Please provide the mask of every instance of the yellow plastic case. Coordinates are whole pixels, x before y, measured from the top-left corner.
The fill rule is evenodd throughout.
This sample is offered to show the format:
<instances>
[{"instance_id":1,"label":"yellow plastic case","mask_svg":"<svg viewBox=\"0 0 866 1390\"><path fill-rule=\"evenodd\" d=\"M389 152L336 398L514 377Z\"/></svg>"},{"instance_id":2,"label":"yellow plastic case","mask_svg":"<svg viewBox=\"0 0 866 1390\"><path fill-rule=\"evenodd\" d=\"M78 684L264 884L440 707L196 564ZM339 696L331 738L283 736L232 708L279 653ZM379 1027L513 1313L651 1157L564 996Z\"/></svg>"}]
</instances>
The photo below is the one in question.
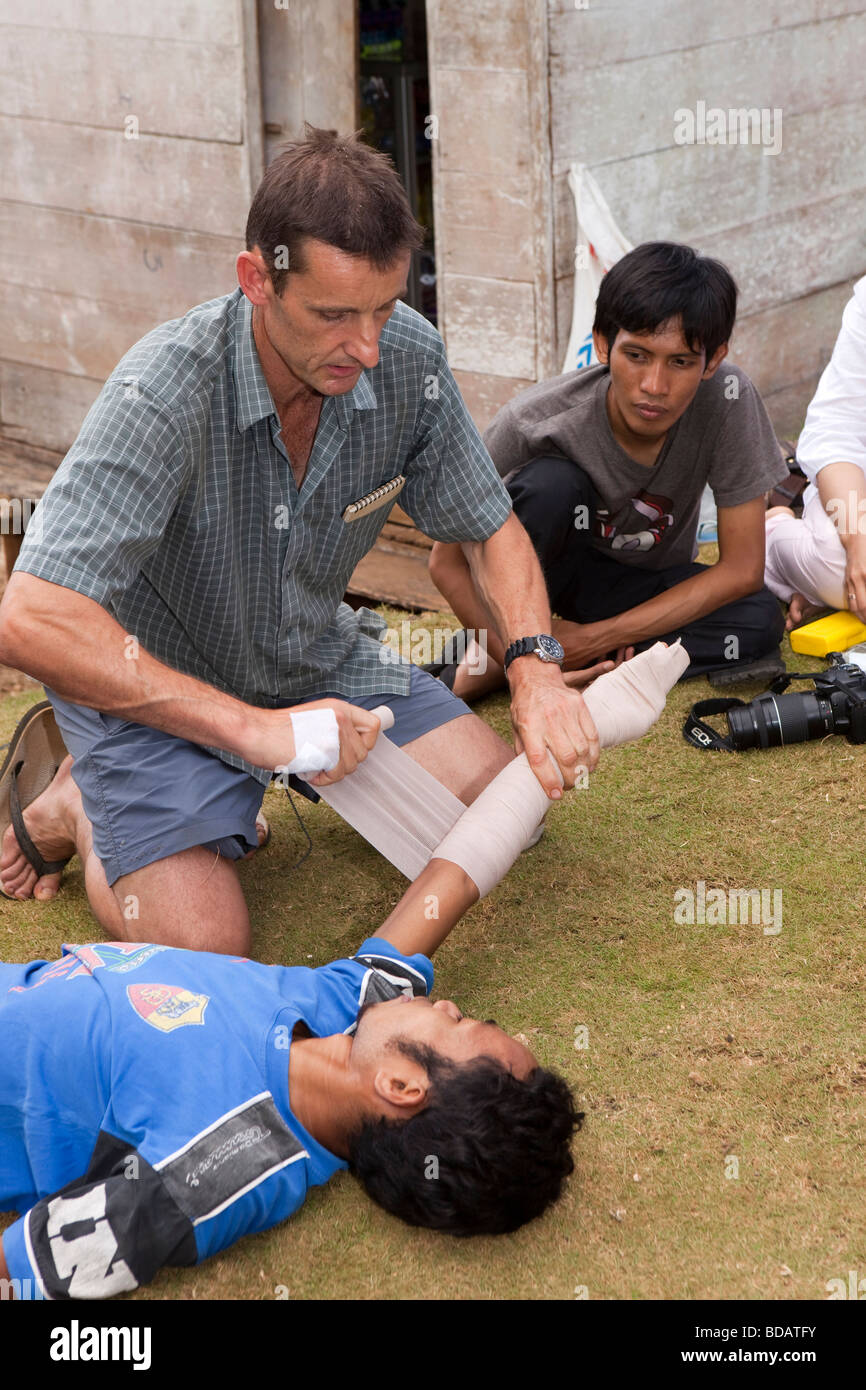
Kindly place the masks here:
<instances>
[{"instance_id":1,"label":"yellow plastic case","mask_svg":"<svg viewBox=\"0 0 866 1390\"><path fill-rule=\"evenodd\" d=\"M803 654L825 657L832 651L840 651L866 640L866 628L856 616L847 611L839 611L798 628L790 634L790 643L793 651Z\"/></svg>"}]
</instances>

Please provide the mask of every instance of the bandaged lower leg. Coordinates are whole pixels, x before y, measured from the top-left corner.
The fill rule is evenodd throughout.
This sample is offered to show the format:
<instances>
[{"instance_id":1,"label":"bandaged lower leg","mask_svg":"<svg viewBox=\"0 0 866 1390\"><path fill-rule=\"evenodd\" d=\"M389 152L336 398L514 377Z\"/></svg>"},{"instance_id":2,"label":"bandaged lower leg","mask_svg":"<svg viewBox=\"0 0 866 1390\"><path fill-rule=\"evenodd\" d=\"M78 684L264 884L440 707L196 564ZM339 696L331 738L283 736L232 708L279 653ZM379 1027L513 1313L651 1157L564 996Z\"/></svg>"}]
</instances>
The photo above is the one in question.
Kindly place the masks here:
<instances>
[{"instance_id":1,"label":"bandaged lower leg","mask_svg":"<svg viewBox=\"0 0 866 1390\"><path fill-rule=\"evenodd\" d=\"M463 869L477 885L481 898L499 883L528 844L551 804L523 753L493 779L434 850L433 857L447 860ZM690 660L679 641L668 648L662 642L597 679L583 695L598 731L601 747L610 747L643 736L656 721L664 708L666 695L686 669Z\"/></svg>"}]
</instances>

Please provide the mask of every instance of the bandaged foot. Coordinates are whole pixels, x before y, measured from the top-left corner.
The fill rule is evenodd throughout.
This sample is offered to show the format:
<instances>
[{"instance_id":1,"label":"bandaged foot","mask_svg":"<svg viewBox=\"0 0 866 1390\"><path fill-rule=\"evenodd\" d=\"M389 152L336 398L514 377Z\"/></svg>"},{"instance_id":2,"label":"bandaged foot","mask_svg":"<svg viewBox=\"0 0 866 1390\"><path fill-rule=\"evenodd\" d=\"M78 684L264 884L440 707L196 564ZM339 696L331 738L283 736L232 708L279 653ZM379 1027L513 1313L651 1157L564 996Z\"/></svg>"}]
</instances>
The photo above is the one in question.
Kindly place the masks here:
<instances>
[{"instance_id":1,"label":"bandaged foot","mask_svg":"<svg viewBox=\"0 0 866 1390\"><path fill-rule=\"evenodd\" d=\"M679 639L670 646L660 642L594 681L584 693L584 699L598 731L601 747L609 748L641 737L651 728L663 711L667 695L688 667L690 659Z\"/></svg>"},{"instance_id":2,"label":"bandaged foot","mask_svg":"<svg viewBox=\"0 0 866 1390\"><path fill-rule=\"evenodd\" d=\"M482 898L501 881L521 852L529 845L550 805L549 800L523 753L498 774L459 819L434 851L432 856L456 864L474 881ZM664 708L666 695L687 668L690 658L678 641L670 647L660 643L596 680L583 696L597 727L601 747L610 747L643 736L656 721Z\"/></svg>"}]
</instances>

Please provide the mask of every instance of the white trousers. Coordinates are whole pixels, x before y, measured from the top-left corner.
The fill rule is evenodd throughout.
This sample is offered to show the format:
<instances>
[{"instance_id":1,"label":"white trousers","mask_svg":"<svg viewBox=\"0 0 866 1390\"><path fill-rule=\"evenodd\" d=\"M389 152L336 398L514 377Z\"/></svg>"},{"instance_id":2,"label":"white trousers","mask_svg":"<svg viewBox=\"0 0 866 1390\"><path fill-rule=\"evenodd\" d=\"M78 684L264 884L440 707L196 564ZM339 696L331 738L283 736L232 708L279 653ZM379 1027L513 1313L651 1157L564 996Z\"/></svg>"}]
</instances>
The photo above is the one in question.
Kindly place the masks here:
<instances>
[{"instance_id":1,"label":"white trousers","mask_svg":"<svg viewBox=\"0 0 866 1390\"><path fill-rule=\"evenodd\" d=\"M815 496L806 504L801 520L781 515L769 517L766 522L765 585L782 601L788 602L795 592L803 595L809 602L828 606L838 610L847 609L848 605L845 582L846 554L835 526L827 514L819 497Z\"/></svg>"}]
</instances>

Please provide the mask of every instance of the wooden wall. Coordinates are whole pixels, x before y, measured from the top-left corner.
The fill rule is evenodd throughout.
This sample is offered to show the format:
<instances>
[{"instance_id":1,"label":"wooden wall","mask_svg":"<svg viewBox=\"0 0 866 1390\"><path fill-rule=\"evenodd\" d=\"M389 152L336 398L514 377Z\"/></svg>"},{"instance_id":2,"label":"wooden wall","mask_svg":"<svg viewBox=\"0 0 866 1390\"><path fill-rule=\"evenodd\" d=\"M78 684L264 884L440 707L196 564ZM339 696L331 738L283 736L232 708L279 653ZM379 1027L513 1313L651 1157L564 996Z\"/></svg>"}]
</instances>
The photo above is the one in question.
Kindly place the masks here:
<instances>
[{"instance_id":1,"label":"wooden wall","mask_svg":"<svg viewBox=\"0 0 866 1390\"><path fill-rule=\"evenodd\" d=\"M304 122L346 134L358 128L358 81L359 59L357 0L282 0L279 6L272 0L257 0L258 26L261 67L262 118L265 124L265 156L268 163L283 141L302 135Z\"/></svg>"},{"instance_id":2,"label":"wooden wall","mask_svg":"<svg viewBox=\"0 0 866 1390\"><path fill-rule=\"evenodd\" d=\"M573 286L574 214L565 176L573 159L590 165L624 234L634 243L652 239L680 240L727 262L742 290L732 355L755 379L780 434L798 432L817 378L832 349L852 282L866 271L866 140L866 13L858 0L728 0L723 6L692 0L592 0L581 10L570 0L549 0L550 109L555 221L556 353L561 361L568 337ZM675 112L703 100L709 108L782 108L782 149L772 155L753 145L677 145L674 140Z\"/></svg>"},{"instance_id":3,"label":"wooden wall","mask_svg":"<svg viewBox=\"0 0 866 1390\"><path fill-rule=\"evenodd\" d=\"M565 173L574 158L590 163L626 236L684 239L729 261L743 289L735 354L764 391L779 431L795 430L835 336L850 283L866 269L863 208L866 17L855 0L731 0L723 6L679 0L543 0L427 0L433 113L439 118L434 161L441 320L449 356L470 408L481 425L521 386L559 371L570 322L574 221ZM308 119L343 130L355 126L357 44L354 0L51 0L0 0L0 325L0 435L52 448L67 448L102 381L125 350L152 326L232 287L247 209L266 154ZM755 146L677 146L674 111L700 101L727 108L752 105L783 109L783 152L768 156Z\"/></svg>"},{"instance_id":4,"label":"wooden wall","mask_svg":"<svg viewBox=\"0 0 866 1390\"><path fill-rule=\"evenodd\" d=\"M547 23L545 0L471 0L427 0L431 109L438 120L437 138L433 141L438 313L450 362L472 415L482 427L514 392L557 369L551 327L554 320L551 179L548 132Z\"/></svg>"},{"instance_id":5,"label":"wooden wall","mask_svg":"<svg viewBox=\"0 0 866 1390\"><path fill-rule=\"evenodd\" d=\"M233 0L71 0L0 1L0 143L5 164L0 199L0 423L3 436L57 449L68 447L103 380L129 346L153 326L231 288L251 190L260 176L262 156L254 14Z\"/></svg>"}]
</instances>

